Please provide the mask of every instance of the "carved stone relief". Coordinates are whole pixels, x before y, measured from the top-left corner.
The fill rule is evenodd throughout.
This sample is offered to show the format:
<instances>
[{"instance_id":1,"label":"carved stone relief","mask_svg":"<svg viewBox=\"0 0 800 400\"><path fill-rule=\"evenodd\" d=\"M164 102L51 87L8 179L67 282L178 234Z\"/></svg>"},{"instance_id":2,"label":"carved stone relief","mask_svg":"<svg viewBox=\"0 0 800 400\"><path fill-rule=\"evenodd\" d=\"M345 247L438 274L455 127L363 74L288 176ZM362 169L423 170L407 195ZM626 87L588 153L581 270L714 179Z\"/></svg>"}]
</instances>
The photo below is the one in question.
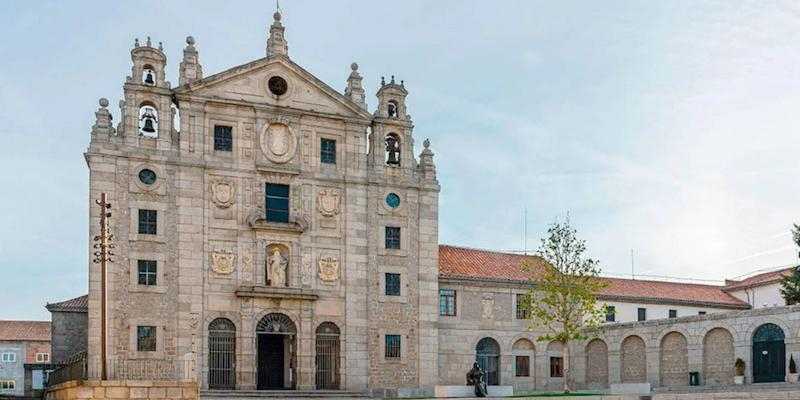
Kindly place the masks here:
<instances>
[{"instance_id":1,"label":"carved stone relief","mask_svg":"<svg viewBox=\"0 0 800 400\"><path fill-rule=\"evenodd\" d=\"M328 217L332 217L340 213L340 196L337 190L329 188L324 188L319 191L318 198L318 208L321 215Z\"/></svg>"},{"instance_id":2,"label":"carved stone relief","mask_svg":"<svg viewBox=\"0 0 800 400\"><path fill-rule=\"evenodd\" d=\"M482 309L483 313L482 317L485 319L494 319L494 297L492 293L484 293L481 300L482 304Z\"/></svg>"},{"instance_id":3,"label":"carved stone relief","mask_svg":"<svg viewBox=\"0 0 800 400\"><path fill-rule=\"evenodd\" d=\"M253 277L253 255L252 251L248 246L243 250L242 255L242 275L243 280L248 281L252 281Z\"/></svg>"},{"instance_id":4,"label":"carved stone relief","mask_svg":"<svg viewBox=\"0 0 800 400\"><path fill-rule=\"evenodd\" d=\"M325 256L320 258L319 263L319 277L322 282L326 284L331 284L335 283L339 278L339 261L334 257L329 256Z\"/></svg>"},{"instance_id":5,"label":"carved stone relief","mask_svg":"<svg viewBox=\"0 0 800 400\"><path fill-rule=\"evenodd\" d=\"M304 286L311 286L312 272L311 260L308 259L308 257L304 257L302 261L301 268L301 284Z\"/></svg>"},{"instance_id":6,"label":"carved stone relief","mask_svg":"<svg viewBox=\"0 0 800 400\"><path fill-rule=\"evenodd\" d=\"M218 274L222 275L226 275L230 274L234 271L234 267L235 255L233 251L221 249L214 249L211 254L211 267L212 271Z\"/></svg>"},{"instance_id":7,"label":"carved stone relief","mask_svg":"<svg viewBox=\"0 0 800 400\"><path fill-rule=\"evenodd\" d=\"M222 208L228 208L235 203L236 191L236 182L219 179L213 179L211 182L212 200L217 207Z\"/></svg>"},{"instance_id":8,"label":"carved stone relief","mask_svg":"<svg viewBox=\"0 0 800 400\"><path fill-rule=\"evenodd\" d=\"M293 159L297 149L297 137L285 118L277 117L271 120L264 128L261 136L260 143L262 151L267 159L275 163L285 163Z\"/></svg>"}]
</instances>

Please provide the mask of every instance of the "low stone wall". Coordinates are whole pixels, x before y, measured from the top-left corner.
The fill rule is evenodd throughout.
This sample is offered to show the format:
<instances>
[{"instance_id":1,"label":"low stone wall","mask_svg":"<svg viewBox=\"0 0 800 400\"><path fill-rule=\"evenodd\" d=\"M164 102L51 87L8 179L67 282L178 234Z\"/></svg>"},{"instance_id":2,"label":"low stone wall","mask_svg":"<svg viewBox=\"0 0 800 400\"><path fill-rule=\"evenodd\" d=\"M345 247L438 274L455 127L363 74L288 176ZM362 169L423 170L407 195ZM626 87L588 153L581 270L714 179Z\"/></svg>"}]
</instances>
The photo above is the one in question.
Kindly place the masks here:
<instances>
[{"instance_id":1,"label":"low stone wall","mask_svg":"<svg viewBox=\"0 0 800 400\"><path fill-rule=\"evenodd\" d=\"M549 400L640 400L644 399L659 400L739 400L743 399L758 400L800 399L800 390L793 391L758 390L750 392L745 391L739 392L699 393L667 394L654 394L651 396L627 395L606 395L571 397L545 397ZM504 397L489 397L495 399L500 399Z\"/></svg>"},{"instance_id":2,"label":"low stone wall","mask_svg":"<svg viewBox=\"0 0 800 400\"><path fill-rule=\"evenodd\" d=\"M45 400L75 400L112 399L143 399L174 400L199 400L199 384L195 382L169 381L69 381L54 386L46 391Z\"/></svg>"}]
</instances>

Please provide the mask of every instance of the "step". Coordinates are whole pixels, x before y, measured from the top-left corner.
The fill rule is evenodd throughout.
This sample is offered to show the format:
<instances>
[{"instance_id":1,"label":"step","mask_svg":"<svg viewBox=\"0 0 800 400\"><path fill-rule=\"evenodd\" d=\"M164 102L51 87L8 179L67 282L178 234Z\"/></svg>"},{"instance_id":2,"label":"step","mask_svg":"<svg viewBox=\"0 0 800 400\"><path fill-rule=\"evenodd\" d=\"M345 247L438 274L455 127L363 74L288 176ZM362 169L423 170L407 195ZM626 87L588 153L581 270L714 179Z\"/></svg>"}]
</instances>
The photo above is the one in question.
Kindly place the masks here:
<instances>
[{"instance_id":1,"label":"step","mask_svg":"<svg viewBox=\"0 0 800 400\"><path fill-rule=\"evenodd\" d=\"M740 385L712 386L688 386L671 388L657 387L652 390L653 394L660 393L701 393L705 392L722 393L749 392L767 392L800 391L800 385L780 382L775 383L759 383Z\"/></svg>"},{"instance_id":2,"label":"step","mask_svg":"<svg viewBox=\"0 0 800 400\"><path fill-rule=\"evenodd\" d=\"M201 390L200 395L201 399L211 400L214 399L223 399L227 400L244 399L272 398L281 399L306 398L356 399L363 399L369 397L361 392L353 391L331 390L313 390L309 391L291 390Z\"/></svg>"}]
</instances>

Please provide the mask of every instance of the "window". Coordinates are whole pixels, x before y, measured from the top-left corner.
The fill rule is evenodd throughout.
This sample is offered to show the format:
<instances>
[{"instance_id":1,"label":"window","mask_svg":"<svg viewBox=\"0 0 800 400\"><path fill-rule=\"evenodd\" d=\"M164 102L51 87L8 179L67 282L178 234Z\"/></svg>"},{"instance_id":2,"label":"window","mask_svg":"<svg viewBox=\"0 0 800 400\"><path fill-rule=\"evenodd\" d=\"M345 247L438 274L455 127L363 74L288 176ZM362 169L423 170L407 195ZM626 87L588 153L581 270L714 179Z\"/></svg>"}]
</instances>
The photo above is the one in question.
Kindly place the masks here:
<instances>
[{"instance_id":1,"label":"window","mask_svg":"<svg viewBox=\"0 0 800 400\"><path fill-rule=\"evenodd\" d=\"M550 357L550 377L559 377L557 378L563 377L563 357Z\"/></svg>"},{"instance_id":2,"label":"window","mask_svg":"<svg viewBox=\"0 0 800 400\"><path fill-rule=\"evenodd\" d=\"M385 249L401 249L400 227L385 227Z\"/></svg>"},{"instance_id":3,"label":"window","mask_svg":"<svg viewBox=\"0 0 800 400\"><path fill-rule=\"evenodd\" d=\"M140 285L153 286L157 284L157 261L153 260L138 260L138 284Z\"/></svg>"},{"instance_id":4,"label":"window","mask_svg":"<svg viewBox=\"0 0 800 400\"><path fill-rule=\"evenodd\" d=\"M321 163L332 164L336 164L336 140L326 139L322 138L320 144L320 157Z\"/></svg>"},{"instance_id":5,"label":"window","mask_svg":"<svg viewBox=\"0 0 800 400\"><path fill-rule=\"evenodd\" d=\"M49 354L47 353L36 353L36 362L39 363L48 363L49 361Z\"/></svg>"},{"instance_id":6,"label":"window","mask_svg":"<svg viewBox=\"0 0 800 400\"><path fill-rule=\"evenodd\" d=\"M529 304L527 306L525 303L527 294L516 294L516 319L529 319L530 315L530 311Z\"/></svg>"},{"instance_id":7,"label":"window","mask_svg":"<svg viewBox=\"0 0 800 400\"><path fill-rule=\"evenodd\" d=\"M138 234L150 234L154 235L157 234L157 210L149 210L141 209L138 211L139 215L139 219Z\"/></svg>"},{"instance_id":8,"label":"window","mask_svg":"<svg viewBox=\"0 0 800 400\"><path fill-rule=\"evenodd\" d=\"M232 152L232 127L228 126L214 126L214 150L221 151Z\"/></svg>"},{"instance_id":9,"label":"window","mask_svg":"<svg viewBox=\"0 0 800 400\"><path fill-rule=\"evenodd\" d=\"M2 362L16 362L16 353L12 353L10 352L8 353L3 353L1 358Z\"/></svg>"},{"instance_id":10,"label":"window","mask_svg":"<svg viewBox=\"0 0 800 400\"><path fill-rule=\"evenodd\" d=\"M397 118L397 114L398 110L397 102L393 100L390 100L387 105L387 113L390 118Z\"/></svg>"},{"instance_id":11,"label":"window","mask_svg":"<svg viewBox=\"0 0 800 400\"><path fill-rule=\"evenodd\" d=\"M401 358L401 335L385 335L385 358Z\"/></svg>"},{"instance_id":12,"label":"window","mask_svg":"<svg viewBox=\"0 0 800 400\"><path fill-rule=\"evenodd\" d=\"M698 315L706 315L706 311L700 311L699 310Z\"/></svg>"},{"instance_id":13,"label":"window","mask_svg":"<svg viewBox=\"0 0 800 400\"><path fill-rule=\"evenodd\" d=\"M289 185L273 184L268 183L266 186L266 220L272 222L276 222L289 223Z\"/></svg>"},{"instance_id":14,"label":"window","mask_svg":"<svg viewBox=\"0 0 800 400\"><path fill-rule=\"evenodd\" d=\"M137 326L137 351L144 352L152 352L156 351L156 327L152 326Z\"/></svg>"},{"instance_id":15,"label":"window","mask_svg":"<svg viewBox=\"0 0 800 400\"><path fill-rule=\"evenodd\" d=\"M614 322L615 320L616 311L615 310L615 306L613 306L607 305L606 310L605 321L608 322Z\"/></svg>"},{"instance_id":16,"label":"window","mask_svg":"<svg viewBox=\"0 0 800 400\"><path fill-rule=\"evenodd\" d=\"M3 380L1 381L0 382L0 390L10 390L15 389L16 385L14 380Z\"/></svg>"},{"instance_id":17,"label":"window","mask_svg":"<svg viewBox=\"0 0 800 400\"><path fill-rule=\"evenodd\" d=\"M144 168L139 172L138 177L139 181L145 185L150 186L154 184L157 178L156 173L150 169Z\"/></svg>"},{"instance_id":18,"label":"window","mask_svg":"<svg viewBox=\"0 0 800 400\"><path fill-rule=\"evenodd\" d=\"M637 312L638 316L638 321L645 321L646 319L646 308L638 308Z\"/></svg>"},{"instance_id":19,"label":"window","mask_svg":"<svg viewBox=\"0 0 800 400\"><path fill-rule=\"evenodd\" d=\"M390 296L400 296L401 287L400 280L400 273L385 273L385 295Z\"/></svg>"},{"instance_id":20,"label":"window","mask_svg":"<svg viewBox=\"0 0 800 400\"><path fill-rule=\"evenodd\" d=\"M530 356L515 356L515 367L516 365L515 371L517 377L526 377L530 376Z\"/></svg>"},{"instance_id":21,"label":"window","mask_svg":"<svg viewBox=\"0 0 800 400\"><path fill-rule=\"evenodd\" d=\"M441 316L456 316L456 294L455 290L445 289L440 289L439 293L440 295L440 304L439 304Z\"/></svg>"},{"instance_id":22,"label":"window","mask_svg":"<svg viewBox=\"0 0 800 400\"><path fill-rule=\"evenodd\" d=\"M669 309L671 310L668 310L668 318L677 318L677 310L673 309Z\"/></svg>"}]
</instances>

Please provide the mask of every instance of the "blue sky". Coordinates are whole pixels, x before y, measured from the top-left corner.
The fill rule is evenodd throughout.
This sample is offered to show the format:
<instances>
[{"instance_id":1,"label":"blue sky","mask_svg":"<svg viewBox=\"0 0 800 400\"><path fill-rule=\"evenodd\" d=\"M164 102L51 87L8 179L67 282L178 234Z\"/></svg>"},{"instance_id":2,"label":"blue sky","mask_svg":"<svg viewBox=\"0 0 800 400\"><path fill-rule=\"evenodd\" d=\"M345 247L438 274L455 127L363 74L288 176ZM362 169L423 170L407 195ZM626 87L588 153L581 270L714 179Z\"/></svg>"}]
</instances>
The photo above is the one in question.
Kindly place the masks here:
<instances>
[{"instance_id":1,"label":"blue sky","mask_svg":"<svg viewBox=\"0 0 800 400\"><path fill-rule=\"evenodd\" d=\"M634 249L637 273L720 280L761 268L797 262L789 231L792 222L800 222L800 189L796 157L800 154L800 27L798 2L712 1L559 1L456 1L282 1L290 57L337 90L343 90L351 62L358 61L372 109L381 75L405 79L418 144L428 136L433 143L442 191L440 199L440 243L504 250L524 249L524 209L528 210L528 248L535 248L549 223L568 214L607 274L630 274L630 249ZM99 97L107 97L114 106L121 97L123 80L130 72L130 52L135 36L164 42L169 80L175 83L186 35L194 35L206 76L262 57L274 4L269 1L192 1L158 2L16 2L4 4L4 22L0 27L0 157L0 188L0 268L3 272L0 319L48 319L44 304L84 294L87 286L87 170L83 158Z\"/></svg>"}]
</instances>

